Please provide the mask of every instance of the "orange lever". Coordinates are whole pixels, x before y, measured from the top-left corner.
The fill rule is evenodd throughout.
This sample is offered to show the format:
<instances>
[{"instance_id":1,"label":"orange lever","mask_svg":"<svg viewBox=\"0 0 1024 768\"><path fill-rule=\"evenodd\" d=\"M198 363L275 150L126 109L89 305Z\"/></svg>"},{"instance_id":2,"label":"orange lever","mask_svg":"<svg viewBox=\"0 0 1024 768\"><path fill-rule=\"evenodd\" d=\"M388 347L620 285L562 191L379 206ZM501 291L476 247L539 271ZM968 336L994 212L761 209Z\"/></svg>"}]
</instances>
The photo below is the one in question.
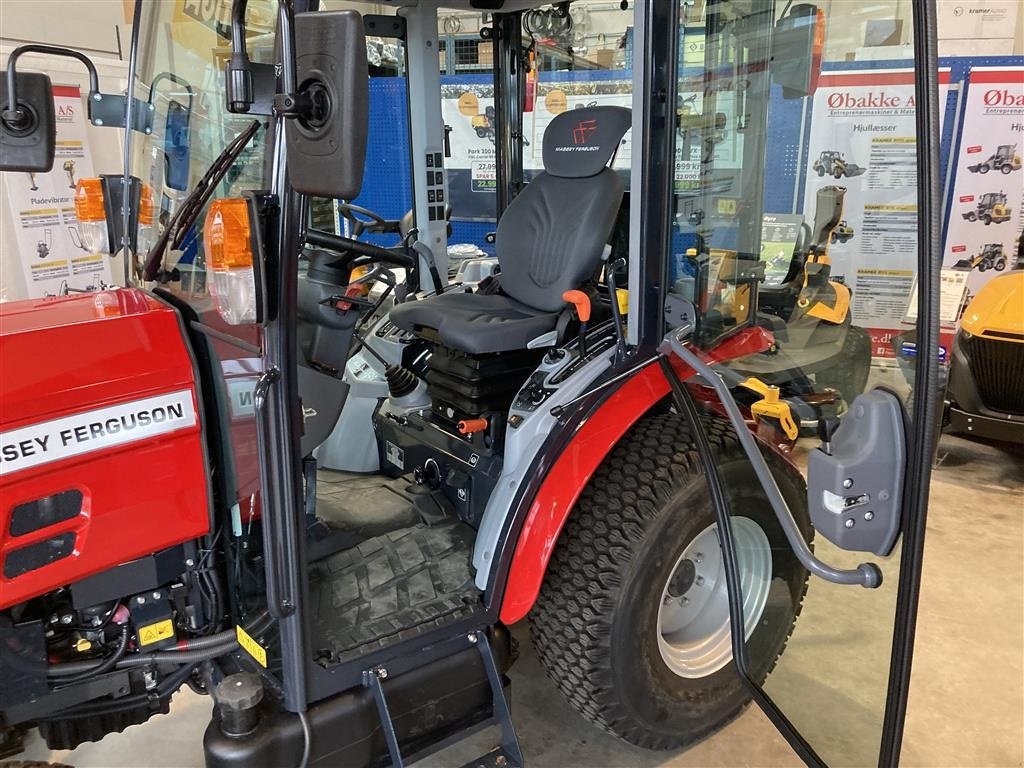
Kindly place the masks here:
<instances>
[{"instance_id":1,"label":"orange lever","mask_svg":"<svg viewBox=\"0 0 1024 768\"><path fill-rule=\"evenodd\" d=\"M581 323L585 323L589 321L591 314L591 304L589 296L581 290L569 290L562 293L562 300L571 304L575 307L577 315Z\"/></svg>"},{"instance_id":2,"label":"orange lever","mask_svg":"<svg viewBox=\"0 0 1024 768\"><path fill-rule=\"evenodd\" d=\"M460 420L457 426L460 433L464 435L472 434L487 429L488 425L488 420L484 418Z\"/></svg>"}]
</instances>

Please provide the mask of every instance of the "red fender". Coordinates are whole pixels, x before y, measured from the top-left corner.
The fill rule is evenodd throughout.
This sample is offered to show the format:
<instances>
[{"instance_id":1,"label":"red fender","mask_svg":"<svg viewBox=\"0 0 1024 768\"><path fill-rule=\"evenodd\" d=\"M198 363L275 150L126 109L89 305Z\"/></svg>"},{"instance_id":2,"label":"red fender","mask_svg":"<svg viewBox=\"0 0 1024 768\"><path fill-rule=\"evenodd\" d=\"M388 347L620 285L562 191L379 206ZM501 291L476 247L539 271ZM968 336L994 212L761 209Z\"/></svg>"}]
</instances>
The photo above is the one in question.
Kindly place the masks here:
<instances>
[{"instance_id":1,"label":"red fender","mask_svg":"<svg viewBox=\"0 0 1024 768\"><path fill-rule=\"evenodd\" d=\"M500 620L511 625L526 616L536 600L553 550L571 510L596 469L612 449L633 425L671 390L659 364L651 364L639 371L622 385L583 424L549 471L531 505L517 542L500 610ZM745 330L726 340L707 357L711 361L729 360L768 349L774 342L772 335L760 327ZM673 355L670 361L684 379L693 373Z\"/></svg>"}]
</instances>

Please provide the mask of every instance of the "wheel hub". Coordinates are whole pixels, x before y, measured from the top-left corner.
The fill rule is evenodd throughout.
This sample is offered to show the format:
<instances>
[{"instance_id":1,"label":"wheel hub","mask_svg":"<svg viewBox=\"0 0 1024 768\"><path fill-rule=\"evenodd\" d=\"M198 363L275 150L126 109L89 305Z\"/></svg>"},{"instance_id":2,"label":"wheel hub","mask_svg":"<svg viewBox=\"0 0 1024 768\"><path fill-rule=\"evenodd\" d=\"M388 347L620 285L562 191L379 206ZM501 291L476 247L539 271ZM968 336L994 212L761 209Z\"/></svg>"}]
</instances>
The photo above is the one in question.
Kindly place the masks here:
<instances>
[{"instance_id":1,"label":"wheel hub","mask_svg":"<svg viewBox=\"0 0 1024 768\"><path fill-rule=\"evenodd\" d=\"M674 673L686 678L700 678L712 674L727 665L732 658L728 597L723 559L716 525L712 524L699 533L684 550L677 561L662 591L658 615L658 644L663 660ZM767 602L772 570L771 548L766 535L757 523L746 517L733 517L731 526L736 545L744 612L745 637L748 638L760 620Z\"/></svg>"}]
</instances>

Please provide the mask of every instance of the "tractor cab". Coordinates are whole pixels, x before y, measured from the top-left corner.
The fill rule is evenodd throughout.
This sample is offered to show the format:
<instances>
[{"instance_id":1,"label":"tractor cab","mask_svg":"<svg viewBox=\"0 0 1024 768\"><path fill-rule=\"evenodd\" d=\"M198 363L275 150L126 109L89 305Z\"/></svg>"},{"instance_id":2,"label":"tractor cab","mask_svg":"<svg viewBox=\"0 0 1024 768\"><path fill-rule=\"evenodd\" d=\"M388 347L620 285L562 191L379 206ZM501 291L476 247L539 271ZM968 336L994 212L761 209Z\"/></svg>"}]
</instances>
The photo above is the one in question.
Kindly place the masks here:
<instances>
[{"instance_id":1,"label":"tractor cab","mask_svg":"<svg viewBox=\"0 0 1024 768\"><path fill-rule=\"evenodd\" d=\"M103 214L94 249L124 259L125 286L96 294L175 321L155 339L131 325L135 347L175 355L193 412L190 469L205 468L205 488L175 495L173 458L154 492L203 515L198 532L156 534L128 491L96 499L89 515L102 521L106 503L122 513L119 540L88 568L61 554L42 564L6 538L2 630L52 665L0 697L6 725L38 724L53 746L69 747L148 718L186 681L216 704L204 741L208 765L404 765L490 726L498 744L471 764L524 765L508 701L515 632L529 638L553 684L586 719L637 747L682 748L718 730L756 699L809 765L837 759L890 764L898 753L909 673L938 380L934 195L933 8L914 2L915 71L918 232L901 245L899 281L880 286L872 252L843 217L849 190L834 181L866 170L805 141L795 118L813 108L828 33L851 23L846 9L758 0L597 2L434 0L344 4L235 0L227 19L198 19L171 2L135 3L131 92L122 100L128 166L81 198ZM46 169L45 82L26 71L5 120L4 169ZM887 328L912 312L922 352L915 381L895 392L877 355ZM17 467L2 479L27 504L63 491ZM103 482L145 485L97 448ZM800 153L806 180L782 160ZM44 306L16 328L44 324ZM839 146L840 127L826 123L829 146Z\"/></svg>"}]
</instances>

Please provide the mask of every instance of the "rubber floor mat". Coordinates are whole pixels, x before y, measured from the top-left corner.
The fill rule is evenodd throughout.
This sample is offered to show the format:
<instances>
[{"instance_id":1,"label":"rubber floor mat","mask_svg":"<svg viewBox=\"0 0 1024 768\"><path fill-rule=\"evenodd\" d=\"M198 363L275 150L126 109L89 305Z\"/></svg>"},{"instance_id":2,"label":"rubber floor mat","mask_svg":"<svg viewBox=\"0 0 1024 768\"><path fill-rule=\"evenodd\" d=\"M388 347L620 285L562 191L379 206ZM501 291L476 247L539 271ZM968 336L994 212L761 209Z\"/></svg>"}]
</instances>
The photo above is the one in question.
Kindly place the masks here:
<instances>
[{"instance_id":1,"label":"rubber floor mat","mask_svg":"<svg viewBox=\"0 0 1024 768\"><path fill-rule=\"evenodd\" d=\"M326 668L354 659L397 641L405 639L470 615L480 606L481 594L474 585L470 562L475 531L459 521L432 527L419 525L378 536L312 564L310 570L310 591L315 611L313 638L314 658Z\"/></svg>"}]
</instances>

